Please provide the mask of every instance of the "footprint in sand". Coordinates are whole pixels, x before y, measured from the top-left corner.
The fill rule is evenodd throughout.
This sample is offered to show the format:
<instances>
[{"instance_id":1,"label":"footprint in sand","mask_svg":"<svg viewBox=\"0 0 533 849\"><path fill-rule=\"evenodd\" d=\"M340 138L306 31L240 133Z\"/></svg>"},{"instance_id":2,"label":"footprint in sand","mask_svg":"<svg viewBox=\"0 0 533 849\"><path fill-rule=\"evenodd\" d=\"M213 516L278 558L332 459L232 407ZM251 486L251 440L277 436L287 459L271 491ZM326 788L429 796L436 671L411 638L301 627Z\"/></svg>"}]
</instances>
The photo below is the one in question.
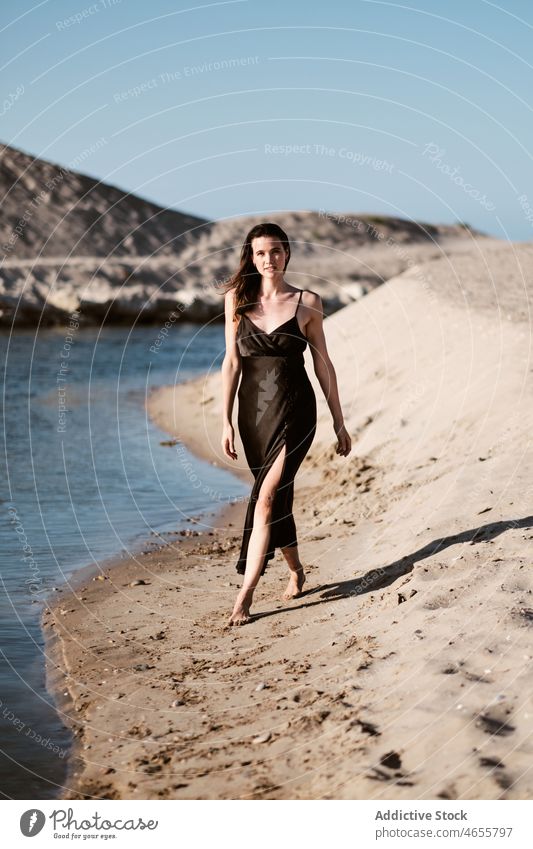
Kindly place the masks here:
<instances>
[{"instance_id":1,"label":"footprint in sand","mask_svg":"<svg viewBox=\"0 0 533 849\"><path fill-rule=\"evenodd\" d=\"M409 773L404 770L401 757L398 752L391 750L380 757L379 762L379 766L372 766L372 772L366 774L372 780L392 782L401 786L414 786L415 782L409 779Z\"/></svg>"},{"instance_id":2,"label":"footprint in sand","mask_svg":"<svg viewBox=\"0 0 533 849\"><path fill-rule=\"evenodd\" d=\"M489 735L506 736L512 733L516 730L508 721L507 711L498 712L494 710L490 712L482 712L477 715L477 719L475 725Z\"/></svg>"},{"instance_id":3,"label":"footprint in sand","mask_svg":"<svg viewBox=\"0 0 533 849\"><path fill-rule=\"evenodd\" d=\"M452 594L455 592L455 588L450 588L448 595L443 593L429 600L423 605L425 609L432 610L443 608L447 608L451 606L456 600Z\"/></svg>"},{"instance_id":4,"label":"footprint in sand","mask_svg":"<svg viewBox=\"0 0 533 849\"><path fill-rule=\"evenodd\" d=\"M533 609L524 607L517 608L512 608L511 613L512 617L516 620L523 626L529 626L533 625Z\"/></svg>"},{"instance_id":5,"label":"footprint in sand","mask_svg":"<svg viewBox=\"0 0 533 849\"><path fill-rule=\"evenodd\" d=\"M512 778L508 774L504 772L505 765L499 758L495 757L486 756L479 758L479 764L480 766L488 769L490 775L494 780L498 786L505 790L510 788L514 782Z\"/></svg>"}]
</instances>

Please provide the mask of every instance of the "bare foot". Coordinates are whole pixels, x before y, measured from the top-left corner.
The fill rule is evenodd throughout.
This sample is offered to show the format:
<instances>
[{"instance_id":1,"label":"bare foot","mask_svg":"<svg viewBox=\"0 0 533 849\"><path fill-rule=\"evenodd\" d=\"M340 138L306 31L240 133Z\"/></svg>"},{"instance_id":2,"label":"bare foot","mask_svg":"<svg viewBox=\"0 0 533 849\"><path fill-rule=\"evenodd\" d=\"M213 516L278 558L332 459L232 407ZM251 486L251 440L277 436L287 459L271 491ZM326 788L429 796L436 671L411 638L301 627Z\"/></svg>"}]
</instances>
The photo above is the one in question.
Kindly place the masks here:
<instances>
[{"instance_id":1,"label":"bare foot","mask_svg":"<svg viewBox=\"0 0 533 849\"><path fill-rule=\"evenodd\" d=\"M232 614L227 624L230 626L233 625L243 625L248 623L251 621L250 610L253 594L253 589L241 590L238 595L235 604Z\"/></svg>"},{"instance_id":2,"label":"bare foot","mask_svg":"<svg viewBox=\"0 0 533 849\"><path fill-rule=\"evenodd\" d=\"M283 599L288 600L299 597L301 594L306 578L303 570L303 566L301 566L295 570L291 570L291 573L286 591L283 595Z\"/></svg>"}]
</instances>

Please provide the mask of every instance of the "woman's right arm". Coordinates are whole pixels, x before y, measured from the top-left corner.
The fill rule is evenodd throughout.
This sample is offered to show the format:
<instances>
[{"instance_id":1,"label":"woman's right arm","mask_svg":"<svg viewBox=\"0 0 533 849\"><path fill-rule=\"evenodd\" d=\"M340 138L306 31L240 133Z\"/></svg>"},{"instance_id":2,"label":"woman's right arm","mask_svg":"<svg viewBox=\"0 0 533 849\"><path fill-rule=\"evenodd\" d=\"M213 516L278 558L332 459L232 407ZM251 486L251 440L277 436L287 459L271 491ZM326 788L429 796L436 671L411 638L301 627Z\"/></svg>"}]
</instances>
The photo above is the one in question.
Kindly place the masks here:
<instances>
[{"instance_id":1,"label":"woman's right arm","mask_svg":"<svg viewBox=\"0 0 533 849\"><path fill-rule=\"evenodd\" d=\"M226 350L222 365L223 420L223 426L221 443L225 455L232 459L237 459L237 454L234 447L234 431L232 423L232 411L241 371L241 358L236 339L237 323L233 321L233 315L234 293L232 289L225 293L225 336Z\"/></svg>"}]
</instances>

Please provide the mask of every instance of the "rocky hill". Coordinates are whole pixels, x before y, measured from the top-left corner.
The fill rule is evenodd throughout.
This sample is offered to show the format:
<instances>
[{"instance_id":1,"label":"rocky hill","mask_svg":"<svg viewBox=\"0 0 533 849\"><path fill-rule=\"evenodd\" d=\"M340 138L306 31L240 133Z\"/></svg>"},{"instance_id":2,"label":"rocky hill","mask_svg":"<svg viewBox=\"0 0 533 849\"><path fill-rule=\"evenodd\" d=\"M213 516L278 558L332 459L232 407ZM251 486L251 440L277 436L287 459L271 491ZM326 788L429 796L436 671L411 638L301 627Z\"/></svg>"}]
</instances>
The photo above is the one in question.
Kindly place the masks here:
<instances>
[{"instance_id":1,"label":"rocky hill","mask_svg":"<svg viewBox=\"0 0 533 849\"><path fill-rule=\"evenodd\" d=\"M39 261L53 257L58 263L67 258L91 257L172 256L179 252L187 242L194 240L194 228L206 224L204 219L163 208L118 188L72 170L32 156L7 145L0 147L0 189L2 200L0 215L0 255L2 259Z\"/></svg>"},{"instance_id":2,"label":"rocky hill","mask_svg":"<svg viewBox=\"0 0 533 849\"><path fill-rule=\"evenodd\" d=\"M293 250L286 277L292 284L320 292L327 315L360 297L388 279L429 260L468 248L481 235L464 224L439 225L371 214L338 213L327 210L268 213L213 222L164 208L105 183L5 145L0 148L0 186L3 200L0 209L0 326L63 323L74 310L81 313L81 323L165 321L174 310L182 321L223 320L223 305L220 285L236 268L245 233L259 221L274 220L288 233Z\"/></svg>"}]
</instances>

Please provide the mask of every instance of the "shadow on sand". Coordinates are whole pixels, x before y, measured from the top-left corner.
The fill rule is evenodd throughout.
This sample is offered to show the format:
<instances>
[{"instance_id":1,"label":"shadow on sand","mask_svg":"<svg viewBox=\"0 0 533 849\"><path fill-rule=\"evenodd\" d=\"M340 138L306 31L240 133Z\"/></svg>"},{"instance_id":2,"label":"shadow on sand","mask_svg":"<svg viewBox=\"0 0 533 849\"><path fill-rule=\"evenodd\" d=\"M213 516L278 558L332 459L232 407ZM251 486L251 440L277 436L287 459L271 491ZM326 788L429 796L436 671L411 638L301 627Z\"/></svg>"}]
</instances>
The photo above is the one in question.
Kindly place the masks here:
<instances>
[{"instance_id":1,"label":"shadow on sand","mask_svg":"<svg viewBox=\"0 0 533 849\"><path fill-rule=\"evenodd\" d=\"M303 591L296 601L304 602L257 614L252 614L252 620L313 606L349 597L363 595L391 585L400 577L411 572L416 563L434 555L454 545L467 543L474 544L489 542L507 530L521 528L529 529L533 527L533 515L517 520L511 519L490 523L452 535L435 539L412 553L381 568L371 570L363 576L339 582L324 584ZM310 599L320 593L320 599Z\"/></svg>"}]
</instances>

